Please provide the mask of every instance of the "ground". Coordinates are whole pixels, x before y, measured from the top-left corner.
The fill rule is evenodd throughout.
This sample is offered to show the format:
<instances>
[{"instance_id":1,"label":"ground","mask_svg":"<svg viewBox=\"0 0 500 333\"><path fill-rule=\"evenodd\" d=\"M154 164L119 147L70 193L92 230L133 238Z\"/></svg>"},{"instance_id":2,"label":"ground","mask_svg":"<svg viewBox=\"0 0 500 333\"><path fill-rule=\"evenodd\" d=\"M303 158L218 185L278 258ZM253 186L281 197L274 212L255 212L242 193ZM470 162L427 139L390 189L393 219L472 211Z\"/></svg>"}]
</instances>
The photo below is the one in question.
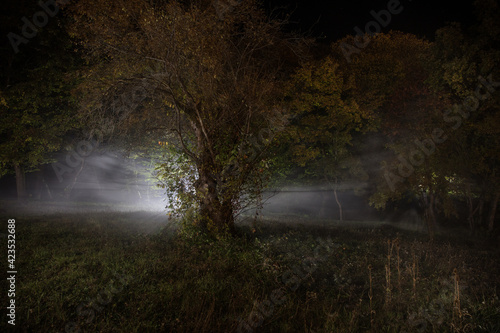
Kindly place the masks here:
<instances>
[{"instance_id":1,"label":"ground","mask_svg":"<svg viewBox=\"0 0 500 333\"><path fill-rule=\"evenodd\" d=\"M239 238L214 241L193 232L179 233L175 224L163 213L125 210L117 212L99 205L88 211L89 205L68 212L52 208L43 213L34 210L23 213L11 204L0 215L5 220L14 217L16 221L16 264L17 268L16 313L16 331L37 332L128 332L150 331L163 332L414 332L500 332L500 250L497 240L484 237L472 237L462 231L444 232L430 243L425 234L399 229L387 224L360 223L348 227L323 220L313 224L308 219L275 216L239 224ZM0 330L13 328L3 318Z\"/></svg>"}]
</instances>

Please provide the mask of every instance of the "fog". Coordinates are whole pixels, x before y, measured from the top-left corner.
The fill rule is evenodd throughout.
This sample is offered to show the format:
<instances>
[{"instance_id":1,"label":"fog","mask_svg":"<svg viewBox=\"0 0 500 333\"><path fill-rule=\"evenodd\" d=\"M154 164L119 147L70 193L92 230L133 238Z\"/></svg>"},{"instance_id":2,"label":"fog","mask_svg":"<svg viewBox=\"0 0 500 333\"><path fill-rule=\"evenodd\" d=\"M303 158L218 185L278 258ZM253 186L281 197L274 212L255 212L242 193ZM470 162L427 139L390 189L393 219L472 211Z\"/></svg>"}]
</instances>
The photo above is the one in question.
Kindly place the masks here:
<instances>
[{"instance_id":1,"label":"fog","mask_svg":"<svg viewBox=\"0 0 500 333\"><path fill-rule=\"evenodd\" d=\"M39 170L26 174L26 182L29 202L46 202L45 210L65 211L72 212L89 210L94 211L106 210L127 211L141 210L146 211L164 211L168 203L163 194L164 190L158 187L154 172L154 164L146 159L137 158L131 159L116 152L109 151L102 153L95 152L91 155L73 164L65 161L75 162L71 158L65 159L65 155L58 156L57 162L45 165ZM15 177L12 175L1 178L0 182L2 190L0 194L3 199L14 199L16 195ZM25 210L30 211L28 204Z\"/></svg>"},{"instance_id":2,"label":"fog","mask_svg":"<svg viewBox=\"0 0 500 333\"><path fill-rule=\"evenodd\" d=\"M0 179L2 206L2 210L29 215L67 213L83 214L93 212L148 212L169 220L168 200L164 189L158 187L159 181L155 175L155 160L138 157L138 154L125 154L114 151L95 151L88 156L79 159L69 153L62 154L56 157L57 162L46 165L40 170L26 174L28 202L12 204L16 195L15 176L7 176ZM290 186L266 190L263 195L262 206L249 207L238 214L237 223L252 223L258 216L260 223L276 223L355 227L377 227L387 224L414 231L424 231L422 220L416 207L410 204L392 208L390 214L377 211L368 205L367 184L362 182L346 182L337 185L337 199L332 188L323 184L316 185ZM339 202L342 209L342 217L340 213Z\"/></svg>"},{"instance_id":3,"label":"fog","mask_svg":"<svg viewBox=\"0 0 500 333\"><path fill-rule=\"evenodd\" d=\"M276 223L290 225L304 225L332 227L375 228L390 225L403 230L426 232L424 222L415 203L405 203L395 207L391 207L390 211L379 211L368 204L368 195L360 190L366 185L359 183L346 182L338 186L337 200L333 189L323 186L296 186L264 191L261 210L256 206L248 208L242 215L242 222L255 225L255 217L258 216L259 223ZM341 218L338 201L343 209Z\"/></svg>"}]
</instances>

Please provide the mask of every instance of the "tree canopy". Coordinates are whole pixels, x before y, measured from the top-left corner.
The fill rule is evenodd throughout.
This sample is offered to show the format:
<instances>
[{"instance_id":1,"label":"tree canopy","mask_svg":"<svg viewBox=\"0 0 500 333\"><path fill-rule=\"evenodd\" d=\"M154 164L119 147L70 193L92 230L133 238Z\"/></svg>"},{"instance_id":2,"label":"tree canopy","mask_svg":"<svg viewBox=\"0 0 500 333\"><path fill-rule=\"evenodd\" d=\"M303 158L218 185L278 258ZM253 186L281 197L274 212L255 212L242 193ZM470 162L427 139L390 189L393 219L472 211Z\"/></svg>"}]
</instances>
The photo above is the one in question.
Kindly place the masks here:
<instances>
[{"instance_id":1,"label":"tree canopy","mask_svg":"<svg viewBox=\"0 0 500 333\"><path fill-rule=\"evenodd\" d=\"M288 121L282 111L283 92L281 87L287 79L290 66L301 55L302 39L288 38L281 30L281 23L268 19L254 1L241 2L221 17L209 1L191 1L187 2L167 1L152 2L139 0L102 2L91 0L84 0L68 8L74 20L69 32L80 40L90 59L97 64L88 72L89 80L82 86L85 96L83 104L88 112L95 114L100 112L107 118L106 99L119 87L130 87L142 82L150 89L150 95L128 116L114 123L116 130L127 134L128 138L150 134L175 135L176 149L188 158L196 173L191 184L195 190L194 203L199 209L198 220L201 225L214 230L233 229L233 217L239 206L242 193L260 191L261 169L265 167L264 153L275 131Z\"/></svg>"}]
</instances>

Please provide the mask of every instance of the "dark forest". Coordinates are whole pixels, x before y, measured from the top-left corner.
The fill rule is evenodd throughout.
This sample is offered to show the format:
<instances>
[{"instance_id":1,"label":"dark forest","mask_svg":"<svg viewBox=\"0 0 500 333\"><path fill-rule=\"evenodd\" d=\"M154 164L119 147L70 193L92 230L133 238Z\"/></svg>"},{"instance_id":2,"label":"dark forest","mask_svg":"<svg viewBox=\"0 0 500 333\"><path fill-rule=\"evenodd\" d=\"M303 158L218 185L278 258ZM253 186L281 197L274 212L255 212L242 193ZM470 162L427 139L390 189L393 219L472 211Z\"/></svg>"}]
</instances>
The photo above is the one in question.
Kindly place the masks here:
<instances>
[{"instance_id":1,"label":"dark forest","mask_svg":"<svg viewBox=\"0 0 500 333\"><path fill-rule=\"evenodd\" d=\"M480 0L457 3L430 3L391 0L370 2L219 0L41 0L7 1L0 16L0 208L3 267L1 331L20 332L500 332L499 272L500 214L500 3L496 0Z\"/></svg>"}]
</instances>

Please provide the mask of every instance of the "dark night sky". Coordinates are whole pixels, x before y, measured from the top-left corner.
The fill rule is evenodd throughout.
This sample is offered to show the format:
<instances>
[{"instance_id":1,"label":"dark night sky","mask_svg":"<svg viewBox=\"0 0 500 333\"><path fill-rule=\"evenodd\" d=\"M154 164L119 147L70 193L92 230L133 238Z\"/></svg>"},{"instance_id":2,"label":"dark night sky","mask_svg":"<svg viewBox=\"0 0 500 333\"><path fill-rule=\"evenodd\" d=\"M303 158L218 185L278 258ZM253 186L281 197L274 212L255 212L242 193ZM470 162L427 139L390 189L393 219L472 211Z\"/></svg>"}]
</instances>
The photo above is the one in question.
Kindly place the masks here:
<instances>
[{"instance_id":1,"label":"dark night sky","mask_svg":"<svg viewBox=\"0 0 500 333\"><path fill-rule=\"evenodd\" d=\"M364 31L365 24L375 19L371 16L370 11L378 12L387 8L389 0L369 0L347 1L323 0L268 0L266 6L286 6L291 10L295 9L292 17L292 21L298 21L302 31L312 27L313 36L324 35L326 41L333 41L350 34L354 34L354 27L357 26ZM392 16L389 24L382 31L398 30L415 34L420 37L426 37L432 40L436 30L451 21L456 21L470 24L474 19L472 0L456 1L400 0L400 6L404 9L398 14Z\"/></svg>"},{"instance_id":2,"label":"dark night sky","mask_svg":"<svg viewBox=\"0 0 500 333\"><path fill-rule=\"evenodd\" d=\"M280 8L278 12L293 12L291 19L294 27L315 37L324 37L323 41L331 42L350 34L354 34L354 27L357 26L363 30L366 24L374 19L369 12L373 10L377 12L387 9L388 3L395 0L366 0L350 1L320 0L263 0L267 9L274 8ZM403 8L400 14L392 15L390 22L382 31L398 30L415 34L420 37L426 37L432 40L436 30L450 21L457 21L468 24L473 21L473 0L457 1L401 0L399 5ZM20 17L25 16L31 17L34 11L33 7L23 9L16 5L12 5L12 0L7 0L5 11L0 14L7 20L16 27L13 32L19 33L23 23ZM2 48L11 49L6 34L5 27L2 27ZM16 8L15 12L10 11L9 2L12 8ZM41 10L37 5L33 5L36 10Z\"/></svg>"}]
</instances>

